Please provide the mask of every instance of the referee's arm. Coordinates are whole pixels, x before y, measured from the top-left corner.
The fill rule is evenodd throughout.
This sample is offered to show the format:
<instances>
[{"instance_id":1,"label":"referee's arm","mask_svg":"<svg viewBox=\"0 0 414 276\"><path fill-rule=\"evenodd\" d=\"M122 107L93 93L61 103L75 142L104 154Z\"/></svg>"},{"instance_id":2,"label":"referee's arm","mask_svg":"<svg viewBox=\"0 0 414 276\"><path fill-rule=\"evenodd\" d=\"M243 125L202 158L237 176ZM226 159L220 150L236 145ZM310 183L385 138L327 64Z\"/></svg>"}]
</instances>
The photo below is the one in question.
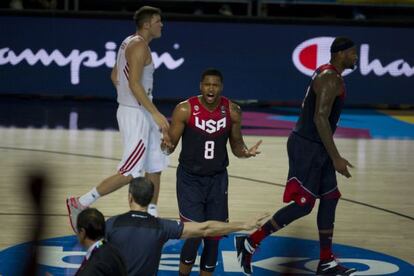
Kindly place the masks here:
<instances>
[{"instance_id":1,"label":"referee's arm","mask_svg":"<svg viewBox=\"0 0 414 276\"><path fill-rule=\"evenodd\" d=\"M182 234L180 238L184 239L188 238L221 236L234 232L245 230L250 230L261 227L263 223L268 216L268 214L263 214L254 218L244 222L230 222L212 221L208 221L200 223L194 222L185 222L184 225Z\"/></svg>"}]
</instances>

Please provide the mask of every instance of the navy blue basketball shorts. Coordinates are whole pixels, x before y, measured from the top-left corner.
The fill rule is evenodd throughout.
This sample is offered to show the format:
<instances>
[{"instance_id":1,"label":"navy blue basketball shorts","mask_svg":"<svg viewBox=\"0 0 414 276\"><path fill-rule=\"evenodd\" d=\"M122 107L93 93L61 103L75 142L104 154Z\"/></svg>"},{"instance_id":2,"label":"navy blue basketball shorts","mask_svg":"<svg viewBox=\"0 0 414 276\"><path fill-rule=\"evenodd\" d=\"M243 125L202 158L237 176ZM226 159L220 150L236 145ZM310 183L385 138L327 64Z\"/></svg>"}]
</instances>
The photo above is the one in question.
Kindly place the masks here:
<instances>
[{"instance_id":1,"label":"navy blue basketball shorts","mask_svg":"<svg viewBox=\"0 0 414 276\"><path fill-rule=\"evenodd\" d=\"M332 161L323 145L323 144L309 140L292 132L288 139L287 146L289 161L289 169L288 178L283 198L284 202L294 201L298 204L302 206L309 203L313 206L317 198L326 199L339 199L341 195L338 189L335 169Z\"/></svg>"},{"instance_id":2,"label":"navy blue basketball shorts","mask_svg":"<svg viewBox=\"0 0 414 276\"><path fill-rule=\"evenodd\" d=\"M209 220L228 221L228 177L227 170L213 175L206 176L195 175L187 172L180 164L177 169L177 196L180 218L183 221L203 222Z\"/></svg>"}]
</instances>

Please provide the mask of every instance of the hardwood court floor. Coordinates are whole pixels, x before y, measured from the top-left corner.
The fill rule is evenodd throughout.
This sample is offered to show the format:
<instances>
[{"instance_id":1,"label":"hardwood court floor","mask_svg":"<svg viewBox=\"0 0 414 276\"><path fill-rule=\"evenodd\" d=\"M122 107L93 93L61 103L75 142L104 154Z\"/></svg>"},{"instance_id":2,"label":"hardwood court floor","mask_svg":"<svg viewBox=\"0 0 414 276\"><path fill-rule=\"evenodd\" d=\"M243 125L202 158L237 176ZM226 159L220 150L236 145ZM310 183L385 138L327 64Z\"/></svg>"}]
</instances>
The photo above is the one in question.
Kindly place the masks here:
<instances>
[{"instance_id":1,"label":"hardwood court floor","mask_svg":"<svg viewBox=\"0 0 414 276\"><path fill-rule=\"evenodd\" d=\"M0 224L2 228L0 238L0 250L28 240L27 232L30 228L27 222L33 213L25 195L25 188L22 183L26 171L41 166L47 168L50 175L50 186L44 198L47 208L44 214L48 221L44 238L48 238L73 234L66 215L65 197L69 195L80 195L88 191L101 180L114 172L121 154L121 143L119 133L115 131L0 128L0 206ZM412 264L414 263L414 205L413 201L414 195L413 181L414 177L414 140L372 139L336 139L339 150L355 167L351 172L353 177L348 180L338 175L338 181L343 197L339 204L336 218L334 242L377 251L400 258ZM273 212L283 206L282 197L288 166L286 150L286 137L269 137L245 136L246 144L253 145L258 139L263 139L262 154L249 160L238 159L231 155L229 170L230 179L229 198L230 220L240 220L264 211ZM162 217L178 218L175 190L175 169L177 165L179 148L171 157L170 167L162 174L162 184L159 202L159 212ZM278 235L317 240L316 221L316 211L308 216L296 222L279 232ZM102 211L107 217L127 211L127 189L122 189L98 201L94 206Z\"/></svg>"}]
</instances>

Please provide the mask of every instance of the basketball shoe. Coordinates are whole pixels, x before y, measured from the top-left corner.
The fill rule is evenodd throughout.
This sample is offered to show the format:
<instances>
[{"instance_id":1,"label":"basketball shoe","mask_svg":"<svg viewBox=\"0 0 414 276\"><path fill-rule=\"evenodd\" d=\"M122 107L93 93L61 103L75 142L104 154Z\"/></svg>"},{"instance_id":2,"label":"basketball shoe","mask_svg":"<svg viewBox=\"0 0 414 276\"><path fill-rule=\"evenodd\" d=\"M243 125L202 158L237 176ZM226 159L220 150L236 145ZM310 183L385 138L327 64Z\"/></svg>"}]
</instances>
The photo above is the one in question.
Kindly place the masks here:
<instances>
[{"instance_id":1,"label":"basketball shoe","mask_svg":"<svg viewBox=\"0 0 414 276\"><path fill-rule=\"evenodd\" d=\"M345 276L353 276L356 271L356 269L352 268L348 268L338 263L334 256L331 256L331 258L327 260L322 260L319 262L316 275L320 275Z\"/></svg>"},{"instance_id":2,"label":"basketball shoe","mask_svg":"<svg viewBox=\"0 0 414 276\"><path fill-rule=\"evenodd\" d=\"M151 215L155 217L158 217L157 205L153 204L149 204L148 207L147 212Z\"/></svg>"},{"instance_id":3,"label":"basketball shoe","mask_svg":"<svg viewBox=\"0 0 414 276\"><path fill-rule=\"evenodd\" d=\"M77 226L77 218L79 214L82 210L86 209L87 207L80 204L79 199L79 197L73 197L73 196L66 199L66 203L69 215L70 222L71 226L75 233L78 233Z\"/></svg>"},{"instance_id":4,"label":"basketball shoe","mask_svg":"<svg viewBox=\"0 0 414 276\"><path fill-rule=\"evenodd\" d=\"M251 245L249 242L248 237L244 235L234 236L234 242L237 253L238 262L243 270L244 275L251 275L253 270L251 264L251 262L252 256L255 250Z\"/></svg>"}]
</instances>

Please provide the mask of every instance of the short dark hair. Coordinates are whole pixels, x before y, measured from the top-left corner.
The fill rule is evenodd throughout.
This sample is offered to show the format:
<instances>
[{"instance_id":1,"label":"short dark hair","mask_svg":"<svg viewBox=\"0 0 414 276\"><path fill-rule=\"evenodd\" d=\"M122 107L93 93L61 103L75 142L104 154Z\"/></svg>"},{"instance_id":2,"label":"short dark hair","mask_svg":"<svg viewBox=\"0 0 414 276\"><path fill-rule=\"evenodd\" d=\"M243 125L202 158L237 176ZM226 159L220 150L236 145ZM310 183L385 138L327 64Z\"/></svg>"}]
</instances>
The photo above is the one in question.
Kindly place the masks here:
<instances>
[{"instance_id":1,"label":"short dark hair","mask_svg":"<svg viewBox=\"0 0 414 276\"><path fill-rule=\"evenodd\" d=\"M221 82L223 83L223 76L221 72L217 69L213 68L208 68L202 73L201 77L201 81L203 81L206 76L215 76L219 77Z\"/></svg>"},{"instance_id":2,"label":"short dark hair","mask_svg":"<svg viewBox=\"0 0 414 276\"><path fill-rule=\"evenodd\" d=\"M145 22L149 21L155 15L160 15L161 17L161 10L158 8L153 7L149 6L144 6L142 7L136 11L133 17L135 23L137 28L141 28Z\"/></svg>"},{"instance_id":3,"label":"short dark hair","mask_svg":"<svg viewBox=\"0 0 414 276\"><path fill-rule=\"evenodd\" d=\"M98 240L104 237L105 233L105 219L102 213L98 210L94 208L88 208L80 212L77 218L77 229L79 233L81 229L85 230L86 237L92 240Z\"/></svg>"},{"instance_id":4,"label":"short dark hair","mask_svg":"<svg viewBox=\"0 0 414 276\"><path fill-rule=\"evenodd\" d=\"M346 50L354 46L355 45L353 41L350 39L346 37L336 37L331 45L330 50L330 51L332 54L337 53L337 52Z\"/></svg>"},{"instance_id":5,"label":"short dark hair","mask_svg":"<svg viewBox=\"0 0 414 276\"><path fill-rule=\"evenodd\" d=\"M154 194L154 186L152 182L143 177L138 177L133 179L130 183L129 188L129 192L131 195L135 203L139 204L140 206L144 207L148 206L151 201Z\"/></svg>"}]
</instances>

